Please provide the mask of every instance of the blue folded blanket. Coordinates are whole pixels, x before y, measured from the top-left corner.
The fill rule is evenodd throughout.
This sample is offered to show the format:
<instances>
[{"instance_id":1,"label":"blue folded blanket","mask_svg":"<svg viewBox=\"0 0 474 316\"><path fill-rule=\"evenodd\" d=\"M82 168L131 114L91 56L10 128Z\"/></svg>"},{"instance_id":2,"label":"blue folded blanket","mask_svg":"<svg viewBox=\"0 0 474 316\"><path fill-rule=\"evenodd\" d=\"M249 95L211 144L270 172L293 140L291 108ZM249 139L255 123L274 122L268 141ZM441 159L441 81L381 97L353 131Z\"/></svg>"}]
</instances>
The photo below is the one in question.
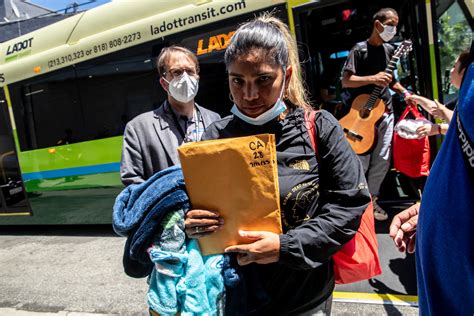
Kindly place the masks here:
<instances>
[{"instance_id":1,"label":"blue folded blanket","mask_svg":"<svg viewBox=\"0 0 474 316\"><path fill-rule=\"evenodd\" d=\"M116 233L122 236L128 236L132 239L129 243L129 254L124 254L130 256L129 260L123 260L131 264L138 263L146 265L152 264L145 249L151 246L154 237L157 233L158 225L166 214L171 211L181 209L189 210L190 206L189 200L186 192L182 172L180 167L174 166L158 172L145 182L137 185L131 185L126 188L117 196L113 213L113 227Z\"/></svg>"}]
</instances>

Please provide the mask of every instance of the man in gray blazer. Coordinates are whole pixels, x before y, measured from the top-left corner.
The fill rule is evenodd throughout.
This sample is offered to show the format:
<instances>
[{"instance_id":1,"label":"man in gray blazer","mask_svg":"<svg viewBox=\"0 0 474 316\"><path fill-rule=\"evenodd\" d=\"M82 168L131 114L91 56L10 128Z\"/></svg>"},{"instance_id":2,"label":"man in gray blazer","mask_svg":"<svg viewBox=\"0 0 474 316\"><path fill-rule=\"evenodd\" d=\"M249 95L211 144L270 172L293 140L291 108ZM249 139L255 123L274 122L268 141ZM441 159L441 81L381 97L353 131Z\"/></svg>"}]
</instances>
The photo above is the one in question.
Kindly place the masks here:
<instances>
[{"instance_id":1,"label":"man in gray blazer","mask_svg":"<svg viewBox=\"0 0 474 316\"><path fill-rule=\"evenodd\" d=\"M144 113L136 117L127 124L125 129L120 173L123 184L127 185L141 183L151 177L154 173L179 163L177 148L184 142L199 141L205 129L214 121L220 119L219 115L196 104L194 100L198 90L199 72L199 65L196 56L188 49L178 46L171 46L163 49L157 59L157 66L160 77L160 85L168 94L167 100L156 110Z\"/></svg>"}]
</instances>

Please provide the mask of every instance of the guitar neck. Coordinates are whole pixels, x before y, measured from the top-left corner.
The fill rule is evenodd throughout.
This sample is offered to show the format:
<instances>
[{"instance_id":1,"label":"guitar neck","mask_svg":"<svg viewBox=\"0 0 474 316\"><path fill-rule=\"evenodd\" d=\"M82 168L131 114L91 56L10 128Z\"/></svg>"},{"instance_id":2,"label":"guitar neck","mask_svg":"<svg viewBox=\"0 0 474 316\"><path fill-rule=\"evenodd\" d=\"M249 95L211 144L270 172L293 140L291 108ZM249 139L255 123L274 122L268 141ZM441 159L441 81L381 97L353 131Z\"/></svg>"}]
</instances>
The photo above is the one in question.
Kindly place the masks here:
<instances>
[{"instance_id":1,"label":"guitar neck","mask_svg":"<svg viewBox=\"0 0 474 316\"><path fill-rule=\"evenodd\" d=\"M382 91L385 88L378 86L376 86L372 92L368 100L366 105L366 109L370 110L374 107L375 103L380 96ZM389 62L384 72L388 74L392 74L394 69L395 69L398 62L399 58L398 56L394 55Z\"/></svg>"}]
</instances>

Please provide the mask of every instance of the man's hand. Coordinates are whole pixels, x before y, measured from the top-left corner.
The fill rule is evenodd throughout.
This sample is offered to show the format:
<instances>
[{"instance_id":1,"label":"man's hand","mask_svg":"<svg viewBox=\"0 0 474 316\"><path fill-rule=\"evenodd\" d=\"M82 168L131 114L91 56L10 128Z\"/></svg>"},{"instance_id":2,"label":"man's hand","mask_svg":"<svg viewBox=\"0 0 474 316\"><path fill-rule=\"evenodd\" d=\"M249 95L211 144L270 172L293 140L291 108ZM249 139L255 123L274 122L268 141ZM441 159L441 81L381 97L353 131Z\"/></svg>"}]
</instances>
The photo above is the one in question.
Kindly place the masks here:
<instances>
[{"instance_id":1,"label":"man's hand","mask_svg":"<svg viewBox=\"0 0 474 316\"><path fill-rule=\"evenodd\" d=\"M261 231L239 231L239 236L255 241L249 244L246 244L230 246L225 249L225 252L233 252L237 253L238 265L246 265L252 263L267 264L279 261L280 243L279 235L271 232Z\"/></svg>"},{"instance_id":2,"label":"man's hand","mask_svg":"<svg viewBox=\"0 0 474 316\"><path fill-rule=\"evenodd\" d=\"M383 87L383 88L388 86L392 81L392 75L384 72L383 71L378 73L377 74L372 76L373 83L378 86Z\"/></svg>"},{"instance_id":3,"label":"man's hand","mask_svg":"<svg viewBox=\"0 0 474 316\"><path fill-rule=\"evenodd\" d=\"M393 239L396 246L400 252L414 253L415 249L416 231L417 224L420 204L416 202L416 204L401 212L394 217L390 226L390 237Z\"/></svg>"},{"instance_id":4,"label":"man's hand","mask_svg":"<svg viewBox=\"0 0 474 316\"><path fill-rule=\"evenodd\" d=\"M218 212L214 211L206 210L191 210L186 213L185 223L185 227L186 235L190 238L199 238L213 233L219 229L224 224L224 220L220 217Z\"/></svg>"}]
</instances>

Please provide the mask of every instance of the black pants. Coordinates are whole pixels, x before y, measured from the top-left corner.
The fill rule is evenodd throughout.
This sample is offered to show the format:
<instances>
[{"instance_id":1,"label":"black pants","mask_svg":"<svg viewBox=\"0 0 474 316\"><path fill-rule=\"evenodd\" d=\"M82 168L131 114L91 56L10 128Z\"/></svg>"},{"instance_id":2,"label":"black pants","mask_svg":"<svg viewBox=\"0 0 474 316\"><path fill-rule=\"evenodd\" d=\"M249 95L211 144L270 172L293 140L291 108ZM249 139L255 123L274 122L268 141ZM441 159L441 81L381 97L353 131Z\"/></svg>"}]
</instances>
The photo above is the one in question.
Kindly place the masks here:
<instances>
[{"instance_id":1,"label":"black pants","mask_svg":"<svg viewBox=\"0 0 474 316\"><path fill-rule=\"evenodd\" d=\"M327 300L323 302L319 305L311 310L297 315L300 316L327 316L331 315L332 301L332 296L333 295L329 296Z\"/></svg>"}]
</instances>

